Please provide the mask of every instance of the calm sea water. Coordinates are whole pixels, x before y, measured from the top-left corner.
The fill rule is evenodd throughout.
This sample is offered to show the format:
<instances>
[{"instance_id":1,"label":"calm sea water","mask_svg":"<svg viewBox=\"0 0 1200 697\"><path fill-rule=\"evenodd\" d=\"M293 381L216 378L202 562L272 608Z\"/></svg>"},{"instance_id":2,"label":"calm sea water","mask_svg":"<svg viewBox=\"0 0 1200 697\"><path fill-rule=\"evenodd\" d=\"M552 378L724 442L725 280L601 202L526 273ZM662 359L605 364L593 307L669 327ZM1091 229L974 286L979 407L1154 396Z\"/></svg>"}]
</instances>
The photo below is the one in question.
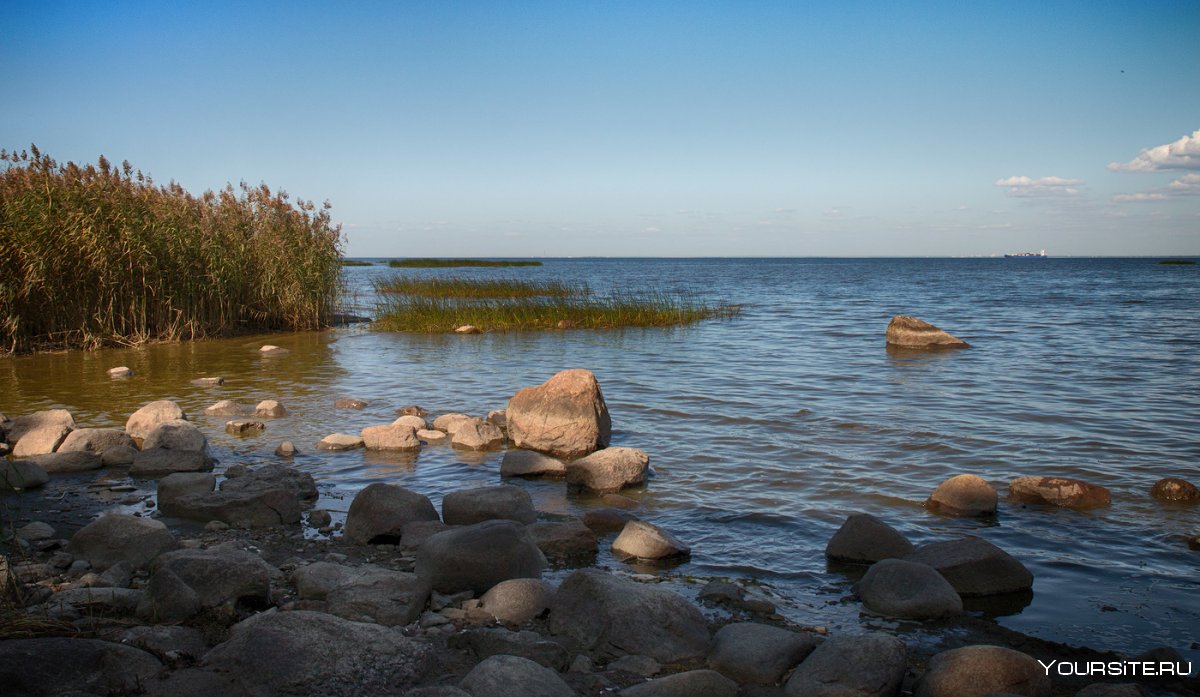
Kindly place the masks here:
<instances>
[{"instance_id":1,"label":"calm sea water","mask_svg":"<svg viewBox=\"0 0 1200 697\"><path fill-rule=\"evenodd\" d=\"M295 462L321 481L324 507L344 512L356 490L373 481L395 482L435 498L458 488L498 483L499 453L474 455L431 446L414 456L315 453L311 446L322 436L390 422L403 404L481 415L503 406L517 388L537 384L563 368L591 368L601 382L614 424L613 443L646 449L656 476L635 493L645 518L673 531L695 550L689 564L658 572L679 576L750 576L766 584L789 618L838 627L860 622L857 603L842 601L854 579L824 561L824 544L850 512L865 511L883 517L918 543L965 534L981 535L1022 560L1036 575L1032 602L998 610L1000 624L1044 638L1130 653L1166 644L1199 658L1198 552L1189 550L1185 538L1200 534L1200 506L1166 506L1148 497L1158 478L1179 475L1200 484L1200 266L1163 266L1150 259L1050 259L561 259L536 268L406 272L586 281L595 289L681 291L745 306L740 318L672 329L433 336L379 334L360 326L323 332L121 350L0 359L0 411L11 415L54 406L71 409L82 426L122 425L131 410L151 399L176 398L206 432L221 464L265 462L279 439L293 439L306 453ZM945 519L926 512L921 504L939 482L958 473L977 473L1003 491L1010 479L1028 474L1076 477L1107 486L1114 497L1110 508L1079 512L1002 504L997 521ZM929 354L888 352L883 330L894 314L915 314L974 344L970 350ZM203 417L202 408L220 399L280 399L291 412L257 438L237 439L222 433L224 419ZM565 493L562 482L520 482L548 515L576 515L599 502ZM378 266L346 269L351 300L370 312L370 279L401 272ZM331 408L342 394L370 401L362 412ZM264 359L255 350L265 341L292 349L289 356ZM226 385L206 390L188 383L200 375L223 375ZM111 382L104 371L128 364L138 376L129 381ZM605 553L600 563L621 566Z\"/></svg>"}]
</instances>

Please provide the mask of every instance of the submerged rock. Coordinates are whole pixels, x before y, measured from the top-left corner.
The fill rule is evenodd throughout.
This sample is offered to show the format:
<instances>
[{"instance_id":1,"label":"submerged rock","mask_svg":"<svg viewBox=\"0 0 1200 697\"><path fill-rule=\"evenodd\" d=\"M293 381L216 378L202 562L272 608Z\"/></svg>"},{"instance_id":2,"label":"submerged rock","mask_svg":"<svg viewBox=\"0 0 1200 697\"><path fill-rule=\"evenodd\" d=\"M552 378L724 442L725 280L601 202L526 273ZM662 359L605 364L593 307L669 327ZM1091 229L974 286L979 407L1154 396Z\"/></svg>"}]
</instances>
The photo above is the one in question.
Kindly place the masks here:
<instances>
[{"instance_id":1,"label":"submerged rock","mask_svg":"<svg viewBox=\"0 0 1200 697\"><path fill-rule=\"evenodd\" d=\"M971 474L962 474L950 478L940 484L926 502L926 506L930 511L944 515L970 517L983 517L996 515L998 495L995 489L979 476Z\"/></svg>"},{"instance_id":2,"label":"submerged rock","mask_svg":"<svg viewBox=\"0 0 1200 697\"><path fill-rule=\"evenodd\" d=\"M1010 483L1010 497L1020 502L1047 504L1079 510L1108 506L1111 501L1111 494L1106 488L1076 479L1059 477L1045 477L1029 476L1015 479Z\"/></svg>"},{"instance_id":3,"label":"submerged rock","mask_svg":"<svg viewBox=\"0 0 1200 697\"><path fill-rule=\"evenodd\" d=\"M127 379L132 377L134 373L131 369L125 366L121 366L108 369L107 373L111 379Z\"/></svg>"},{"instance_id":4,"label":"submerged rock","mask_svg":"<svg viewBox=\"0 0 1200 697\"><path fill-rule=\"evenodd\" d=\"M244 414L248 411L244 406L233 400L221 400L205 409L204 413L209 416L239 416Z\"/></svg>"},{"instance_id":5,"label":"submerged rock","mask_svg":"<svg viewBox=\"0 0 1200 697\"><path fill-rule=\"evenodd\" d=\"M501 460L500 473L502 477L564 477L566 473L566 464L560 460L533 451L517 449L508 449Z\"/></svg>"},{"instance_id":6,"label":"submerged rock","mask_svg":"<svg viewBox=\"0 0 1200 697\"><path fill-rule=\"evenodd\" d=\"M942 652L931 657L926 671L916 685L915 697L982 697L994 693L1009 693L1034 697L1048 697L1051 693L1051 680L1037 660L1023 653L998 646L974 645Z\"/></svg>"},{"instance_id":7,"label":"submerged rock","mask_svg":"<svg viewBox=\"0 0 1200 697\"><path fill-rule=\"evenodd\" d=\"M534 450L565 458L577 457L591 453L608 445L611 432L611 419L597 379L591 371L575 369L559 372L540 386L521 389L510 400L506 410L508 436L516 447Z\"/></svg>"},{"instance_id":8,"label":"submerged rock","mask_svg":"<svg viewBox=\"0 0 1200 697\"><path fill-rule=\"evenodd\" d=\"M1185 480L1178 478L1163 478L1155 483L1151 491L1151 496L1156 499L1169 502L1190 503L1200 501L1200 490L1196 486Z\"/></svg>"},{"instance_id":9,"label":"submerged rock","mask_svg":"<svg viewBox=\"0 0 1200 697\"><path fill-rule=\"evenodd\" d=\"M265 429L265 424L260 421L233 420L225 423L225 431L231 435L244 436L260 435Z\"/></svg>"},{"instance_id":10,"label":"submerged rock","mask_svg":"<svg viewBox=\"0 0 1200 697\"><path fill-rule=\"evenodd\" d=\"M886 558L902 558L913 551L913 545L899 532L880 519L870 514L851 514L827 544L825 553L828 558L838 561L870 564Z\"/></svg>"},{"instance_id":11,"label":"submerged rock","mask_svg":"<svg viewBox=\"0 0 1200 697\"><path fill-rule=\"evenodd\" d=\"M886 340L888 344L903 348L918 349L941 348L966 348L970 345L933 325L913 316L897 315L892 318L886 330Z\"/></svg>"},{"instance_id":12,"label":"submerged rock","mask_svg":"<svg viewBox=\"0 0 1200 697\"><path fill-rule=\"evenodd\" d=\"M346 408L360 410L368 406L368 402L358 399L346 397L336 398L334 404L335 408Z\"/></svg>"}]
</instances>

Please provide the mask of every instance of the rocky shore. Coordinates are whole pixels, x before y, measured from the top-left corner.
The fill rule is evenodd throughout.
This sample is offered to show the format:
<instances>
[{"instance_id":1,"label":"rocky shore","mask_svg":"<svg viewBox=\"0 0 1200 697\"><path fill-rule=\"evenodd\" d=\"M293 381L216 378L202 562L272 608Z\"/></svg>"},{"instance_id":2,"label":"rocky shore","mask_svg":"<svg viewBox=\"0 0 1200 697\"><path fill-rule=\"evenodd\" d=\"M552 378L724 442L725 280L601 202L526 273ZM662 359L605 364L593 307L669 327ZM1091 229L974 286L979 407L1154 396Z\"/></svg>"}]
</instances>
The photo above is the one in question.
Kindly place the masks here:
<instances>
[{"instance_id":1,"label":"rocky shore","mask_svg":"<svg viewBox=\"0 0 1200 697\"><path fill-rule=\"evenodd\" d=\"M282 442L276 463L251 468L232 462L215 473L205 436L172 401L152 402L130 416L124 429L77 428L69 412L58 410L0 420L7 456L0 464L0 483L17 499L57 478L104 468L156 483L144 515L101 512L136 487L109 486L81 492L69 514L5 520L7 550L0 567L0 685L5 695L433 695L823 696L1145 695L1196 694L1195 678L1159 675L1189 664L1168 648L1134 658L1033 639L964 611L964 602L1028 595L1034 578L1020 561L980 537L958 537L915 546L885 521L865 514L851 515L825 547L831 565L849 564L862 576L848 602L860 604L863 614L895 620L895 631L835 631L788 622L767 595L738 579L710 579L686 591L668 575L596 566L597 551L606 544L616 559L656 564L687 557L691 548L620 492L653 476L650 453L610 444L612 425L599 383L589 371L571 370L516 393L505 409L480 417L446 413L431 421L420 407L404 407L397 421L323 439L316 449L408 450L443 443L465 450L503 450L502 476L562 479L564 487L606 497L607 506L574 520L542 515L522 488L507 483L446 493L440 511L428 497L392 484L372 483L354 497L343 525L319 508L316 481L289 464L296 445ZM1079 509L1108 505L1107 492L1083 481L1024 476L1009 487L1013 500ZM925 505L942 515L995 516L998 493L979 477L965 473L940 485ZM232 402L213 404L207 414L229 416L230 433L257 429L255 419L283 418L286 406L267 399L252 409ZM1195 496L1195 487L1182 480L1162 481L1153 496L1178 502ZM1098 674L1095 665L1124 666L1119 677Z\"/></svg>"}]
</instances>

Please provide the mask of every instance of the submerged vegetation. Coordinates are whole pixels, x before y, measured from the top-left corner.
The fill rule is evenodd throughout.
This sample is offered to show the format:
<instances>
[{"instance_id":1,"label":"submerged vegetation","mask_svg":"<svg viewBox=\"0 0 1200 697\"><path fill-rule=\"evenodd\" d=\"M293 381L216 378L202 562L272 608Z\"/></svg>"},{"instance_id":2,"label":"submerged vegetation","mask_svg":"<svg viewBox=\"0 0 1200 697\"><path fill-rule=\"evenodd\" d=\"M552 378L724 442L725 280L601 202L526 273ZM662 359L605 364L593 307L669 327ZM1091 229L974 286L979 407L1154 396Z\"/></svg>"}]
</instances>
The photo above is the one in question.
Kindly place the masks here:
<instances>
[{"instance_id":1,"label":"submerged vegetation","mask_svg":"<svg viewBox=\"0 0 1200 697\"><path fill-rule=\"evenodd\" d=\"M626 327L656 327L688 324L711 318L730 318L739 315L740 307L733 305L711 306L683 296L660 293L596 296L587 287L553 282L530 282L515 280L487 281L467 279L415 279L402 278L379 282L376 287L380 295L374 327L378 330L433 333L449 332L468 324L484 331L546 330L557 329L606 329Z\"/></svg>"},{"instance_id":2,"label":"submerged vegetation","mask_svg":"<svg viewBox=\"0 0 1200 697\"><path fill-rule=\"evenodd\" d=\"M127 162L115 167L102 156L96 165L60 164L32 147L28 153L0 152L0 350L14 352L46 347L96 348L105 345L188 339L250 331L317 328L331 320L340 292L341 228L331 222L328 202L322 208L260 185L193 195L174 182L161 187Z\"/></svg>"},{"instance_id":3,"label":"submerged vegetation","mask_svg":"<svg viewBox=\"0 0 1200 697\"><path fill-rule=\"evenodd\" d=\"M544 262L528 260L493 260L471 259L397 259L389 260L388 266L395 268L443 268L466 267L519 267L542 266Z\"/></svg>"},{"instance_id":4,"label":"submerged vegetation","mask_svg":"<svg viewBox=\"0 0 1200 697\"><path fill-rule=\"evenodd\" d=\"M586 284L569 284L556 281L527 281L515 279L474 279L462 277L426 278L400 276L377 281L374 286L377 293L400 294L432 298L459 298L464 299L558 297L580 297L589 295L590 291Z\"/></svg>"}]
</instances>

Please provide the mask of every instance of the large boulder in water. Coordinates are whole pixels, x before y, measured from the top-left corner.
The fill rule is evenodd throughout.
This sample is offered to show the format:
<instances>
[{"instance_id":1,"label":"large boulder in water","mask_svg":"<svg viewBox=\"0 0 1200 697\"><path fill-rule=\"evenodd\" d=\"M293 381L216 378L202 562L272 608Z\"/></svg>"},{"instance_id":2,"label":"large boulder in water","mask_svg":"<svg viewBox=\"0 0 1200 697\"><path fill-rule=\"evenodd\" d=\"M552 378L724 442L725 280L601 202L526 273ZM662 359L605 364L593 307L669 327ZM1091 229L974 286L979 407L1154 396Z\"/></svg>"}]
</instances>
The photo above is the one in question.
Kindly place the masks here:
<instances>
[{"instance_id":1,"label":"large boulder in water","mask_svg":"<svg viewBox=\"0 0 1200 697\"><path fill-rule=\"evenodd\" d=\"M981 517L994 516L997 510L998 498L996 490L980 477L972 474L961 474L948 479L938 486L926 502L927 510L944 515L967 517Z\"/></svg>"},{"instance_id":2,"label":"large boulder in water","mask_svg":"<svg viewBox=\"0 0 1200 697\"><path fill-rule=\"evenodd\" d=\"M1200 500L1200 489L1186 480L1178 478L1164 478L1157 481L1152 488L1151 497L1163 501L1182 503L1194 503Z\"/></svg>"},{"instance_id":3,"label":"large boulder in water","mask_svg":"<svg viewBox=\"0 0 1200 697\"><path fill-rule=\"evenodd\" d=\"M575 369L559 372L541 385L520 390L509 401L506 412L508 436L515 446L566 458L577 457L590 453L608 444L611 432L611 419L597 379L591 371Z\"/></svg>"},{"instance_id":4,"label":"large boulder in water","mask_svg":"<svg viewBox=\"0 0 1200 697\"><path fill-rule=\"evenodd\" d=\"M615 493L628 486L644 483L649 467L649 456L642 450L626 447L610 447L598 451L569 463L566 468L566 479L569 488L586 490L598 493Z\"/></svg>"},{"instance_id":5,"label":"large boulder in water","mask_svg":"<svg viewBox=\"0 0 1200 697\"><path fill-rule=\"evenodd\" d=\"M1026 654L1011 649L987 645L973 645L938 653L930 659L925 673L916 685L915 697L979 697L999 693L1021 695L1028 697L1048 697L1051 693L1051 680L1039 662Z\"/></svg>"},{"instance_id":6,"label":"large boulder in water","mask_svg":"<svg viewBox=\"0 0 1200 697\"><path fill-rule=\"evenodd\" d=\"M955 589L937 570L925 564L895 559L884 559L872 565L864 576L853 588L868 610L885 616L903 619L930 619L959 614L963 608L962 601Z\"/></svg>"},{"instance_id":7,"label":"large boulder in water","mask_svg":"<svg viewBox=\"0 0 1200 697\"><path fill-rule=\"evenodd\" d=\"M157 448L180 451L207 452L207 440L203 433L193 424L183 418L156 423L143 439L142 448L146 450Z\"/></svg>"},{"instance_id":8,"label":"large boulder in water","mask_svg":"<svg viewBox=\"0 0 1200 697\"><path fill-rule=\"evenodd\" d=\"M487 520L500 519L513 520L524 524L533 523L537 517L530 494L523 489L512 485L497 485L451 492L443 497L443 519L447 525L469 525Z\"/></svg>"},{"instance_id":9,"label":"large boulder in water","mask_svg":"<svg viewBox=\"0 0 1200 697\"><path fill-rule=\"evenodd\" d=\"M81 451L94 452L101 455L107 450L118 446L131 447L136 447L134 440L124 431L114 428L85 428L72 431L60 445L57 452L70 452Z\"/></svg>"},{"instance_id":10,"label":"large boulder in water","mask_svg":"<svg viewBox=\"0 0 1200 697\"><path fill-rule=\"evenodd\" d=\"M902 534L880 519L870 514L851 514L828 543L825 552L827 557L836 561L870 564L886 558L901 558L913 551L914 547Z\"/></svg>"},{"instance_id":11,"label":"large boulder in water","mask_svg":"<svg viewBox=\"0 0 1200 697\"><path fill-rule=\"evenodd\" d=\"M1106 488L1076 479L1060 477L1048 477L1028 476L1015 479L1010 483L1010 497L1018 502L1047 504L1079 510L1108 506L1111 502L1110 492Z\"/></svg>"},{"instance_id":12,"label":"large boulder in water","mask_svg":"<svg viewBox=\"0 0 1200 697\"><path fill-rule=\"evenodd\" d=\"M516 578L539 578L547 563L544 556L523 526L513 521L505 520L490 520L470 526L451 529L432 536L418 549L415 568L418 575L429 581L433 590L449 594L469 589L479 596L500 582Z\"/></svg>"},{"instance_id":13,"label":"large boulder in water","mask_svg":"<svg viewBox=\"0 0 1200 697\"><path fill-rule=\"evenodd\" d=\"M967 343L933 325L913 316L897 315L892 318L886 330L886 338L887 344L903 348L916 349L965 348L970 347Z\"/></svg>"},{"instance_id":14,"label":"large boulder in water","mask_svg":"<svg viewBox=\"0 0 1200 697\"><path fill-rule=\"evenodd\" d=\"M608 655L644 655L664 663L703 657L708 651L709 635L705 619L697 608L680 595L665 589L634 582L597 569L582 569L573 573L562 582L551 603L550 628L553 633L577 641L583 648Z\"/></svg>"},{"instance_id":15,"label":"large boulder in water","mask_svg":"<svg viewBox=\"0 0 1200 697\"><path fill-rule=\"evenodd\" d=\"M127 421L125 427L126 433L135 439L144 439L157 424L177 420L186 420L186 415L175 402L167 400L159 400L148 404L140 408L131 415Z\"/></svg>"},{"instance_id":16,"label":"large boulder in water","mask_svg":"<svg viewBox=\"0 0 1200 697\"><path fill-rule=\"evenodd\" d=\"M1033 576L1021 562L986 540L976 537L966 537L959 539L936 542L923 545L904 558L909 561L927 565L937 570L961 596L983 596L1026 591L1032 587Z\"/></svg>"},{"instance_id":17,"label":"large boulder in water","mask_svg":"<svg viewBox=\"0 0 1200 697\"><path fill-rule=\"evenodd\" d=\"M350 506L345 525L345 538L349 543L361 545L382 542L396 543L401 540L404 525L418 521L440 521L439 516L431 501L425 496L398 486L378 482L367 486L355 496Z\"/></svg>"}]
</instances>

